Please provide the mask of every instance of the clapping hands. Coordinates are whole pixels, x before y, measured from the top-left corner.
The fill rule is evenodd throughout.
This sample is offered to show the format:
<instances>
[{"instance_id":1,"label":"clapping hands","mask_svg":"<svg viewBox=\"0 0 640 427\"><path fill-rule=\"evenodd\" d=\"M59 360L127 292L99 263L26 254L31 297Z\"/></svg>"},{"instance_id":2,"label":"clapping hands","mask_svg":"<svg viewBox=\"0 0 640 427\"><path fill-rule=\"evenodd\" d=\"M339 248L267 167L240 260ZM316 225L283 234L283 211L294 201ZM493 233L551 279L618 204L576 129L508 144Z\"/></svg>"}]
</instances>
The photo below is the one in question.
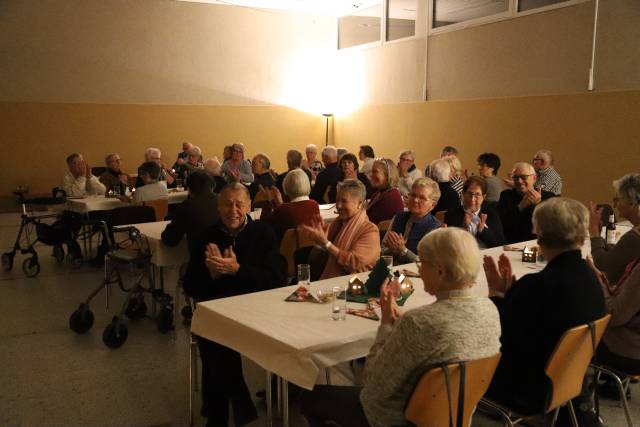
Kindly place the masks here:
<instances>
[{"instance_id":1,"label":"clapping hands","mask_svg":"<svg viewBox=\"0 0 640 427\"><path fill-rule=\"evenodd\" d=\"M497 266L492 256L484 256L483 265L488 284L490 296L503 296L509 289L515 280L515 276L512 271L512 267L509 258L503 254L499 257Z\"/></svg>"},{"instance_id":2,"label":"clapping hands","mask_svg":"<svg viewBox=\"0 0 640 427\"><path fill-rule=\"evenodd\" d=\"M305 237L311 240L316 244L320 246L324 246L328 242L327 233L328 227L324 223L319 215L318 215L313 218L312 225L300 225L298 228L299 232Z\"/></svg>"},{"instance_id":3,"label":"clapping hands","mask_svg":"<svg viewBox=\"0 0 640 427\"><path fill-rule=\"evenodd\" d=\"M404 251L406 246L403 237L398 233L393 231L389 231L386 235L384 239L384 244L393 254L400 255Z\"/></svg>"},{"instance_id":4,"label":"clapping hands","mask_svg":"<svg viewBox=\"0 0 640 427\"><path fill-rule=\"evenodd\" d=\"M391 283L388 278L383 284L380 289L381 322L384 325L393 325L402 317L402 313L399 310L396 300L396 296L399 291L399 283L395 278Z\"/></svg>"},{"instance_id":5,"label":"clapping hands","mask_svg":"<svg viewBox=\"0 0 640 427\"><path fill-rule=\"evenodd\" d=\"M241 266L237 263L237 259L232 247L226 248L222 254L217 245L213 243L209 243L206 248L205 253L205 263L212 277L216 277L220 275L235 275Z\"/></svg>"}]
</instances>

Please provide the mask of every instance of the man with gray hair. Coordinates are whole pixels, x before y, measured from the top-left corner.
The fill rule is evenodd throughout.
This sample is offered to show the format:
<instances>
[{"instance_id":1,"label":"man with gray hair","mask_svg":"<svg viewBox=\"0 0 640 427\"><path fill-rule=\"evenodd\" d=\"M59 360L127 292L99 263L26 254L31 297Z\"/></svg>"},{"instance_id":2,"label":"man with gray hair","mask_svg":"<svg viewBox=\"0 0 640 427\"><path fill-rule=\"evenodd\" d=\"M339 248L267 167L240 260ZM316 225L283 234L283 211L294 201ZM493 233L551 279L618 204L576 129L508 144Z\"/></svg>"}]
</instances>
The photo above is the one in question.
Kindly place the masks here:
<instances>
[{"instance_id":1,"label":"man with gray hair","mask_svg":"<svg viewBox=\"0 0 640 427\"><path fill-rule=\"evenodd\" d=\"M254 180L249 187L250 196L253 201L260 191L260 187L268 189L274 186L276 182L270 170L270 160L265 154L261 153L254 156L251 163L252 172L254 176Z\"/></svg>"},{"instance_id":2,"label":"man with gray hair","mask_svg":"<svg viewBox=\"0 0 640 427\"><path fill-rule=\"evenodd\" d=\"M503 191L500 196L498 204L498 211L503 225L506 243L515 243L534 239L536 237L532 229L532 218L535 207L543 201L555 196L553 193L543 190L537 190L535 187L537 176L534 168L531 164L524 162L519 162L514 165L513 174L514 187Z\"/></svg>"},{"instance_id":3,"label":"man with gray hair","mask_svg":"<svg viewBox=\"0 0 640 427\"><path fill-rule=\"evenodd\" d=\"M533 160L533 166L537 174L537 186L538 188L552 193L560 196L562 188L562 181L561 177L555 169L553 165L553 156L551 150L542 149L535 154Z\"/></svg>"},{"instance_id":4,"label":"man with gray hair","mask_svg":"<svg viewBox=\"0 0 640 427\"><path fill-rule=\"evenodd\" d=\"M161 160L161 150L154 147L150 147L145 150L144 156L146 162L150 161L154 161L160 166L161 170L158 179L160 181L165 181L168 187L175 187L175 179L171 172L167 167ZM145 185L139 175L135 184L136 188Z\"/></svg>"},{"instance_id":5,"label":"man with gray hair","mask_svg":"<svg viewBox=\"0 0 640 427\"><path fill-rule=\"evenodd\" d=\"M283 182L289 172L293 170L298 168L302 168L303 161L303 157L301 152L297 150L293 149L287 152L287 164L288 168L287 172L285 172L277 176L276 185L281 194L284 194ZM307 175L310 183L312 180L312 173L307 169L302 169Z\"/></svg>"},{"instance_id":6,"label":"man with gray hair","mask_svg":"<svg viewBox=\"0 0 640 427\"><path fill-rule=\"evenodd\" d=\"M107 168L107 170L100 175L99 179L101 183L105 185L107 191L117 191L119 194L124 195L126 191L128 183L128 175L121 170L121 159L118 153L111 153L106 156L105 161Z\"/></svg>"},{"instance_id":7,"label":"man with gray hair","mask_svg":"<svg viewBox=\"0 0 640 427\"><path fill-rule=\"evenodd\" d=\"M89 195L101 195L105 193L105 186L100 182L98 178L91 173L91 168L88 163L84 160L82 154L77 153L73 153L66 158L68 168L68 172L64 175L63 182L63 187L67 195L71 197L81 197Z\"/></svg>"},{"instance_id":8,"label":"man with gray hair","mask_svg":"<svg viewBox=\"0 0 640 427\"><path fill-rule=\"evenodd\" d=\"M326 168L318 174L315 185L309 197L320 204L327 203L334 203L336 200L325 200L325 194L327 190L336 186L341 177L342 173L338 166L338 155L337 150L334 146L328 145L322 151L322 158Z\"/></svg>"}]
</instances>

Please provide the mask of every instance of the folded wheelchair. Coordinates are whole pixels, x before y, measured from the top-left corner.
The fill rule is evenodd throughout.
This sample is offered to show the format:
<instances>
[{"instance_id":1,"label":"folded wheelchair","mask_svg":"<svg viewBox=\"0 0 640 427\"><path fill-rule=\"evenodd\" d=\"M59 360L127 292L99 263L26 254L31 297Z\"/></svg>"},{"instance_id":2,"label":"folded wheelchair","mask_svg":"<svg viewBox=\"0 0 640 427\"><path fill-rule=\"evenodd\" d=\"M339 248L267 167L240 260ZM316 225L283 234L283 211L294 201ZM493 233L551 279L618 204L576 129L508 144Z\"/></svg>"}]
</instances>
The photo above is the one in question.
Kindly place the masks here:
<instances>
[{"instance_id":1,"label":"folded wheelchair","mask_svg":"<svg viewBox=\"0 0 640 427\"><path fill-rule=\"evenodd\" d=\"M15 256L18 252L30 256L23 260L22 269L27 277L36 277L40 271L39 257L35 247L39 243L53 247L52 254L60 264L65 260L65 253L63 245L67 244L68 251L67 259L72 266L79 267L82 262L82 256L78 245L76 241L80 227L79 223L75 222L63 213L36 215L32 209L36 206L43 206L60 205L66 203L66 193L61 189L57 187L52 190L52 196L26 199L24 193L16 193L22 206L22 210L20 227L12 251L3 253L1 257L3 271L11 271L13 267Z\"/></svg>"},{"instance_id":2,"label":"folded wheelchair","mask_svg":"<svg viewBox=\"0 0 640 427\"><path fill-rule=\"evenodd\" d=\"M69 325L74 332L82 334L90 330L94 322L94 315L90 308L90 302L104 289L106 298L106 307L108 311L112 289L112 285L116 284L120 290L126 294L126 298L119 312L105 328L102 337L105 345L113 349L121 347L128 338L128 330L125 317L135 321L147 315L147 305L144 298L146 293L150 295L152 304L152 315L156 317L158 331L166 333L173 329L173 301L172 296L155 287L154 269L151 263L152 254L146 239L135 227L121 225L155 221L155 212L150 206L130 206L113 210L110 230L106 223L102 223L104 230L103 236L107 236L109 249L105 256L104 277L102 282L70 316ZM143 286L146 280L148 287Z\"/></svg>"}]
</instances>

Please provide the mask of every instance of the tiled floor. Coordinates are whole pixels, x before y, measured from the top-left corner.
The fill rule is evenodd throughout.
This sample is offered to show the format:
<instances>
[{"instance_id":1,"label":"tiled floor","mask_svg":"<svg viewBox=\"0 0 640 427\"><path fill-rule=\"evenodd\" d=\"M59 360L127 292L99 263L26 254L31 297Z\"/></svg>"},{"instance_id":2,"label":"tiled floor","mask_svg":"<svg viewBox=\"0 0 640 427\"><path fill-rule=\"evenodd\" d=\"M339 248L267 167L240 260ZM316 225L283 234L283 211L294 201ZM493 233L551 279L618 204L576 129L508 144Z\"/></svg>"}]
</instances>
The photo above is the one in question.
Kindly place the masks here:
<instances>
[{"instance_id":1,"label":"tiled floor","mask_svg":"<svg viewBox=\"0 0 640 427\"><path fill-rule=\"evenodd\" d=\"M0 426L188 426L188 347L186 330L179 325L175 334L160 335L150 318L129 323L129 338L122 348L110 351L102 342L102 332L122 302L122 294L115 290L110 312L104 309L104 295L99 295L92 304L95 320L94 328L85 335L77 335L69 330L68 317L101 281L102 271L85 267L75 271L68 265L57 265L51 254L51 247L38 247L43 269L36 279L26 279L20 268L23 256L18 254L13 271L0 273L0 391ZM0 251L9 250L15 238L19 219L16 214L0 214ZM254 392L264 386L264 370L249 361L245 362L245 373L250 387ZM609 426L626 426L622 412L614 403L604 401L603 414ZM306 426L294 402L291 409L291 426ZM640 407L635 400L640 393L633 385L632 409L634 418L640 421ZM172 293L176 278L176 270L166 272L167 289ZM347 381L348 375L343 375L344 369L333 373L332 378L337 383ZM476 416L474 426L499 425ZM262 418L251 426L265 425L264 404L258 404ZM204 425L204 420L196 414L196 425Z\"/></svg>"}]
</instances>

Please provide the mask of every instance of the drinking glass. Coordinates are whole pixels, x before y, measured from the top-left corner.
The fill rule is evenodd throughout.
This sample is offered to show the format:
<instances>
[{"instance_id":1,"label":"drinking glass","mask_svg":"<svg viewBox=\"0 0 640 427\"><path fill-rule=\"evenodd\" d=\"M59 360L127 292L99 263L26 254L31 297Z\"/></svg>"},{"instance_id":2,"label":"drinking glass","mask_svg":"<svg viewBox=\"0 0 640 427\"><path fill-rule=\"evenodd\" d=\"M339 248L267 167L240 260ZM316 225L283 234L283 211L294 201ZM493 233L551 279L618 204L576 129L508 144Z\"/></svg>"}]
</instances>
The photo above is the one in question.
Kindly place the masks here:
<instances>
[{"instance_id":1,"label":"drinking glass","mask_svg":"<svg viewBox=\"0 0 640 427\"><path fill-rule=\"evenodd\" d=\"M308 264L299 264L297 267L297 272L298 282L299 286L302 286L308 289L310 289L310 265Z\"/></svg>"},{"instance_id":2,"label":"drinking glass","mask_svg":"<svg viewBox=\"0 0 640 427\"><path fill-rule=\"evenodd\" d=\"M382 256L382 258L385 263L390 270L393 266L393 256Z\"/></svg>"},{"instance_id":3,"label":"drinking glass","mask_svg":"<svg viewBox=\"0 0 640 427\"><path fill-rule=\"evenodd\" d=\"M539 247L538 250L536 252L536 266L543 268L546 267L547 263L547 261L542 252Z\"/></svg>"},{"instance_id":4,"label":"drinking glass","mask_svg":"<svg viewBox=\"0 0 640 427\"><path fill-rule=\"evenodd\" d=\"M178 191L182 191L184 190L183 183L183 179L178 178L177 180L176 178L176 187Z\"/></svg>"},{"instance_id":5,"label":"drinking glass","mask_svg":"<svg viewBox=\"0 0 640 427\"><path fill-rule=\"evenodd\" d=\"M332 302L331 307L331 315L333 320L346 320L347 302L347 294L346 289L340 286L335 286L332 288L335 295L335 297Z\"/></svg>"}]
</instances>

